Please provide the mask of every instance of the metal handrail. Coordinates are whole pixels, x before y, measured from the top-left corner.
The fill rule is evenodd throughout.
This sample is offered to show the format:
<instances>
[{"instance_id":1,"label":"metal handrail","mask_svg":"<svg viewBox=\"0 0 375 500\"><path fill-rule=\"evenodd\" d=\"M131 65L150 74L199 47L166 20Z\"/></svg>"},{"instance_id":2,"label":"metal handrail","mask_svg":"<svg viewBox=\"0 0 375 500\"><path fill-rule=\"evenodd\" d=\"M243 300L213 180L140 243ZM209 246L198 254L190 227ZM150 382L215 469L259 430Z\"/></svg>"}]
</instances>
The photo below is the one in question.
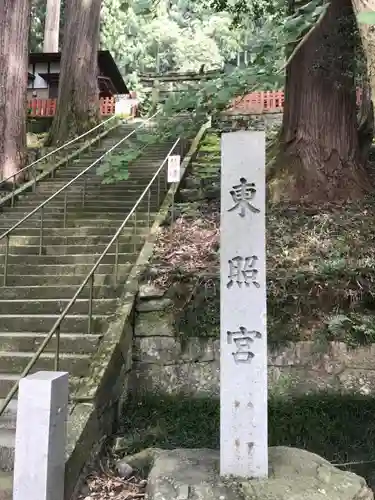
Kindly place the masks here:
<instances>
[{"instance_id":1,"label":"metal handrail","mask_svg":"<svg viewBox=\"0 0 375 500\"><path fill-rule=\"evenodd\" d=\"M82 283L79 287L74 295L60 315L34 355L21 374L20 379L15 383L0 407L0 416L2 415L15 394L17 393L19 385L19 380L28 375L52 338L56 333L56 347L54 363L54 370L59 371L60 339L60 330L61 324L85 287L89 283L88 323L88 334L91 333L93 314L94 284L95 272L102 261L109 251L111 247L115 244L114 278L117 284L119 249L119 237L128 221L133 217L133 223L134 235L136 235L137 225L136 211L140 204L147 196L148 214L148 226L150 229L150 220L151 188L157 179L157 193L158 201L160 201L160 175L163 169L166 165L169 157L181 141L179 137L173 145L165 158L129 213L124 220ZM136 247L136 240L134 244Z\"/></svg>"},{"instance_id":2,"label":"metal handrail","mask_svg":"<svg viewBox=\"0 0 375 500\"><path fill-rule=\"evenodd\" d=\"M10 238L10 234L27 220L39 211L41 212L40 221L39 251L39 255L42 255L43 245L43 232L44 212L43 210L46 205L60 194L65 191L64 206L64 218L63 220L64 228L66 227L67 209L67 194L66 189L83 176L102 160L106 156L110 153L126 140L134 134L141 128L153 119L159 112L157 112L141 123L140 126L133 130L118 142L71 180L47 199L26 215L9 229L0 235L0 241L7 237L5 249L4 269L3 280L3 286L6 286ZM86 182L84 182L83 189L82 203L84 206L86 191Z\"/></svg>"},{"instance_id":3,"label":"metal handrail","mask_svg":"<svg viewBox=\"0 0 375 500\"><path fill-rule=\"evenodd\" d=\"M17 172L8 177L4 179L0 180L0 186L6 183L12 179L13 187L14 191L16 177L17 177L22 173L34 166L38 163L56 153L66 147L72 144L78 140L84 137L100 127L104 125L115 118L117 117L114 115L100 123L91 129L87 131L79 136L71 140L40 158L39 158L30 164L17 171Z\"/></svg>"}]
</instances>

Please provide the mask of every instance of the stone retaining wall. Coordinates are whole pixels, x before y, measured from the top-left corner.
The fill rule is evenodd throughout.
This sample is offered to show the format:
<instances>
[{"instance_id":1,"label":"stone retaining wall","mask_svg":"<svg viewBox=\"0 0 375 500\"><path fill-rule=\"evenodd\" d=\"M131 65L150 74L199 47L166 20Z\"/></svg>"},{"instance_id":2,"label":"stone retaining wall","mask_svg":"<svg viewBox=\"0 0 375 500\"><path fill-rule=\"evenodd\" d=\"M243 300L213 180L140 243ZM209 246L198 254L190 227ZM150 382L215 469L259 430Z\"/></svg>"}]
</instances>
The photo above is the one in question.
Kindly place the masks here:
<instances>
[{"instance_id":1,"label":"stone retaining wall","mask_svg":"<svg viewBox=\"0 0 375 500\"><path fill-rule=\"evenodd\" d=\"M172 301L160 292L142 287L137 306L134 335L132 389L138 393L160 391L160 393L173 395L184 394L195 396L219 397L219 360L220 356L219 341L216 337L207 336L203 338L181 336L175 329L173 312L170 308ZM375 345L351 349L341 342L332 342L321 344L306 341L268 351L268 362L269 386L271 393L287 393L296 394L326 389L340 391L353 391L363 394L375 393Z\"/></svg>"}]
</instances>

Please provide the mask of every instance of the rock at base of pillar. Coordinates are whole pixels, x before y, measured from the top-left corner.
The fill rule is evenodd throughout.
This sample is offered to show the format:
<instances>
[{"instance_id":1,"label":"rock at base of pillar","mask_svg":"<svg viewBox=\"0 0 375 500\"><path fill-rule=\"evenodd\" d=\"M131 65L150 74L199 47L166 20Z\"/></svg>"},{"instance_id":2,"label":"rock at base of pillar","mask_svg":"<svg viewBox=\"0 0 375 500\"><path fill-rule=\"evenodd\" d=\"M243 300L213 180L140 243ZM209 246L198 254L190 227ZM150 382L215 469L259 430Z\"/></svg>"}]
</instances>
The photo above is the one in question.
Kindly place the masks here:
<instances>
[{"instance_id":1,"label":"rock at base of pillar","mask_svg":"<svg viewBox=\"0 0 375 500\"><path fill-rule=\"evenodd\" d=\"M363 478L353 473L338 469L320 456L301 449L280 446L269 448L269 477L265 479L237 479L233 477L223 478L219 476L219 451L204 449L186 449L164 450L152 448L123 458L131 467L148 472L147 500L239 500L307 500L374 500L374 495Z\"/></svg>"}]
</instances>

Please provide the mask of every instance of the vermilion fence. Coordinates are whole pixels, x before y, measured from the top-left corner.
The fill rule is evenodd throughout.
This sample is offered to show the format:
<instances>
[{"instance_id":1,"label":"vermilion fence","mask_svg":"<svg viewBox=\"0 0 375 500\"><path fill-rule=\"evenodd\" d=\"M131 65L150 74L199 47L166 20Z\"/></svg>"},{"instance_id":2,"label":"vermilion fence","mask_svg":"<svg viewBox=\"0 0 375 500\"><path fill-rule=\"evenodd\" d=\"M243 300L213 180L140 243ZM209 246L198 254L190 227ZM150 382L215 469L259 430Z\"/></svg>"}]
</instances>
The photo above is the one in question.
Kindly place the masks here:
<instances>
[{"instance_id":1,"label":"vermilion fence","mask_svg":"<svg viewBox=\"0 0 375 500\"><path fill-rule=\"evenodd\" d=\"M28 101L28 108L30 117L49 117L55 115L57 103L57 99L33 99ZM100 111L102 116L109 116L115 114L115 98L101 98L100 101Z\"/></svg>"},{"instance_id":2,"label":"vermilion fence","mask_svg":"<svg viewBox=\"0 0 375 500\"><path fill-rule=\"evenodd\" d=\"M284 91L268 91L264 92L254 92L235 99L232 106L227 110L231 113L247 114L248 113L275 113L283 111L284 101ZM54 116L56 109L57 99L33 99L28 102L29 116L33 117ZM100 110L102 116L109 116L115 114L115 97L105 98L100 99ZM362 97L362 90L357 88L356 99L359 105Z\"/></svg>"}]
</instances>

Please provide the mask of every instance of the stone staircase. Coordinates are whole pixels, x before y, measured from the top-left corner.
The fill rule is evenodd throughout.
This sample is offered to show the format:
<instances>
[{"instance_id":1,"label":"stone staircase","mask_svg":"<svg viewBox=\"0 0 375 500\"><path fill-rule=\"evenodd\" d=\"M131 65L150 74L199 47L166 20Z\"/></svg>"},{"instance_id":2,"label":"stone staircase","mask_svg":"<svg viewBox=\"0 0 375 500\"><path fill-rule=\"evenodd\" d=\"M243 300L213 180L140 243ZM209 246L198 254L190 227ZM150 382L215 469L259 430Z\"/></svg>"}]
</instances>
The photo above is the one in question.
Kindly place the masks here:
<instances>
[{"instance_id":1,"label":"stone staircase","mask_svg":"<svg viewBox=\"0 0 375 500\"><path fill-rule=\"evenodd\" d=\"M10 240L7 285L3 287L5 240L0 241L0 400L5 397L57 319L138 199L171 148L172 143L150 145L143 154L129 169L129 179L113 185L102 185L102 178L97 175L95 166L86 176L86 194L84 207L82 204L82 190L84 181L82 177L68 189L67 222L64 230L64 193L44 207L44 222L43 254L39 256L40 213L35 214L15 230ZM135 233L131 224L123 231L119 245L119 272L121 279L115 287L113 280L115 249L103 259L95 275L92 330L89 335L87 319L89 288L85 289L61 325L60 358L60 369L69 372L73 390L76 383L88 374L91 357L99 345L110 315L114 313L118 304L119 291L148 234L147 196L137 212L137 228ZM13 208L5 208L0 215L0 234L5 231L69 181L129 132L129 125L118 128L77 162L58 170L54 179L43 181L39 184L35 193L29 193L18 200ZM17 401L13 400L0 420L0 475L12 470L13 462ZM56 339L52 339L32 371L53 370ZM156 188L151 195L151 225L159 207ZM161 202L166 192L166 180L163 176L159 200ZM128 145L126 140L117 150L125 150Z\"/></svg>"}]
</instances>

